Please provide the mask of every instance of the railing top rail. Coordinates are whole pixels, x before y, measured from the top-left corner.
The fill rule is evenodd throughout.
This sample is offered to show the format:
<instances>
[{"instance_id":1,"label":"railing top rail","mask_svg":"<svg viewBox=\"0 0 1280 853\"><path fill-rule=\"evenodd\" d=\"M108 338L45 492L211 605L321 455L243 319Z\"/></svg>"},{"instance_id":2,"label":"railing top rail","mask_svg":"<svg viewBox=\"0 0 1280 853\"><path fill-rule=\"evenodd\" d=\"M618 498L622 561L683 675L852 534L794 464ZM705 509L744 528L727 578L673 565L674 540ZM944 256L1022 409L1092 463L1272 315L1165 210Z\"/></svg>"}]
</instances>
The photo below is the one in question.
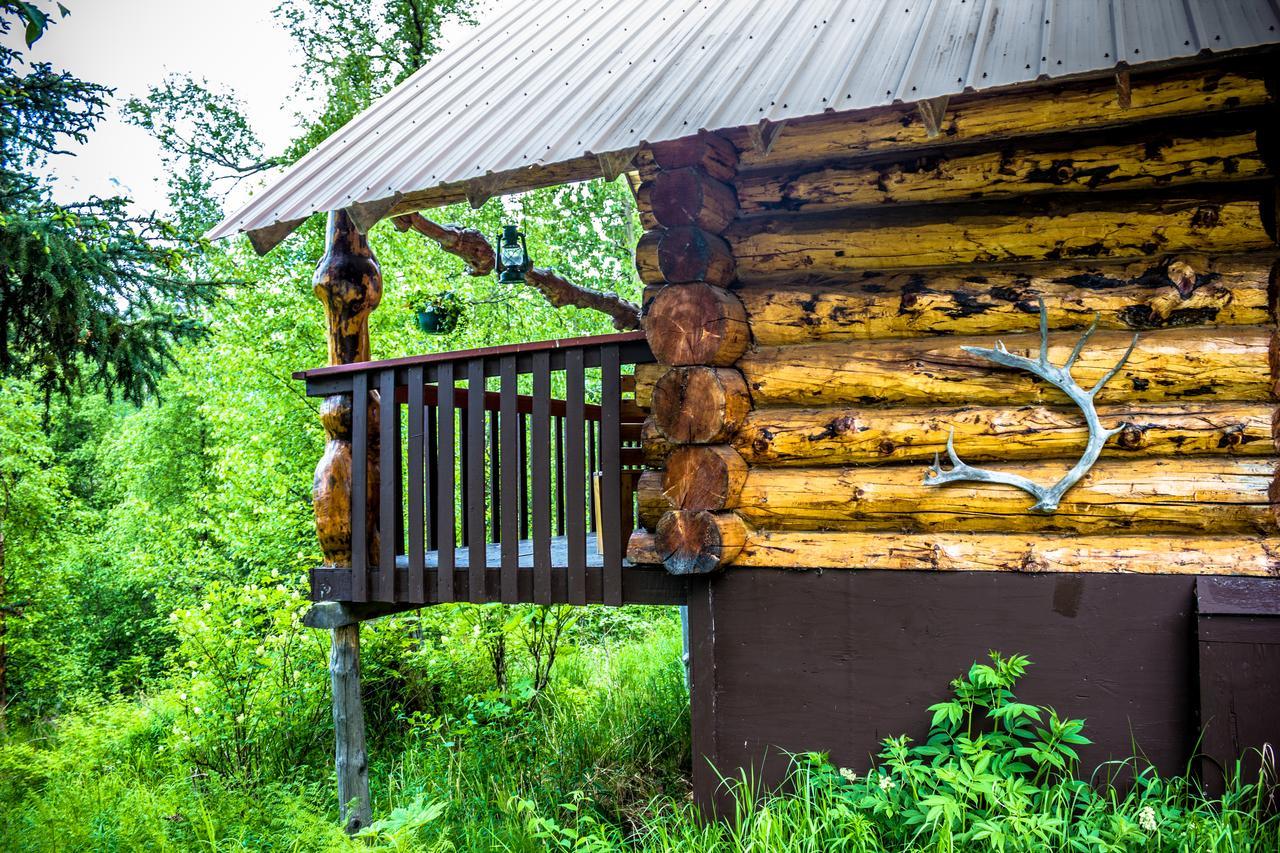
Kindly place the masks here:
<instances>
[{"instance_id":1,"label":"railing top rail","mask_svg":"<svg viewBox=\"0 0 1280 853\"><path fill-rule=\"evenodd\" d=\"M466 360L474 358L516 355L544 351L552 351L645 341L645 334L642 330L614 334L518 343L466 350L429 354L322 367L292 373L295 380L310 380L358 374L369 371Z\"/></svg>"}]
</instances>

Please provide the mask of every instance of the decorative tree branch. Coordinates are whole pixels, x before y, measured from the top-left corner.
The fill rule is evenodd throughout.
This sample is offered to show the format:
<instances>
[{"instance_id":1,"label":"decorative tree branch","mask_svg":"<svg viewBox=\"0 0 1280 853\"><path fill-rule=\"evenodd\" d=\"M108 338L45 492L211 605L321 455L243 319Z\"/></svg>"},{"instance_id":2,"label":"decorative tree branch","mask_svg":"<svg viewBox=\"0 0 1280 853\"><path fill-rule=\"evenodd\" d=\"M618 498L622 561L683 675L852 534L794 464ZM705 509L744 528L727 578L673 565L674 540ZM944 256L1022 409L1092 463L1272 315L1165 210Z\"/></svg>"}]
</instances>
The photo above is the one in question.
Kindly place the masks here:
<instances>
[{"instance_id":1,"label":"decorative tree branch","mask_svg":"<svg viewBox=\"0 0 1280 853\"><path fill-rule=\"evenodd\" d=\"M617 295L575 285L550 269L532 268L525 275L525 282L540 292L548 303L557 308L570 306L595 310L608 315L618 330L639 330L641 326L639 306ZM440 225L417 213L410 213L392 218L393 224L401 231L413 230L437 242L445 251L458 256L467 262L467 272L473 276L483 276L491 273L495 265L494 248L478 230L449 225Z\"/></svg>"},{"instance_id":2,"label":"decorative tree branch","mask_svg":"<svg viewBox=\"0 0 1280 853\"><path fill-rule=\"evenodd\" d=\"M525 275L525 282L538 290L552 306L558 308L570 306L595 310L610 316L616 329L621 331L641 329L639 306L612 293L607 293L575 285L565 279L550 269L532 268Z\"/></svg>"},{"instance_id":3,"label":"decorative tree branch","mask_svg":"<svg viewBox=\"0 0 1280 853\"><path fill-rule=\"evenodd\" d=\"M454 225L439 225L416 212L394 217L392 222L399 231L414 230L439 244L442 249L463 259L467 264L466 270L469 275L477 277L490 275L495 267L495 255L493 247L479 231Z\"/></svg>"},{"instance_id":4,"label":"decorative tree branch","mask_svg":"<svg viewBox=\"0 0 1280 853\"><path fill-rule=\"evenodd\" d=\"M1037 498L1037 503L1030 510L1050 513L1056 510L1063 495L1083 477L1095 463L1109 438L1122 430L1124 425L1108 430L1101 426L1093 400L1109 380L1123 367L1139 340L1137 334L1120 360L1089 390L1082 389L1069 373L1098 324L1097 318L1076 344L1065 364L1059 367L1048 361L1048 342L1047 313L1042 299L1040 305L1040 328L1041 342L1039 359L1035 360L1009 353L1002 342L997 342L995 349L964 346L962 350L1008 367L1025 370L1044 379L1064 392L1084 413L1089 431L1089 438L1083 454L1074 467L1051 487L1043 487L1020 475L974 467L963 462L956 453L953 445L954 429L949 436L946 448L952 467L944 472L937 454L925 478L925 484L933 486L962 481L999 483L1022 489Z\"/></svg>"}]
</instances>

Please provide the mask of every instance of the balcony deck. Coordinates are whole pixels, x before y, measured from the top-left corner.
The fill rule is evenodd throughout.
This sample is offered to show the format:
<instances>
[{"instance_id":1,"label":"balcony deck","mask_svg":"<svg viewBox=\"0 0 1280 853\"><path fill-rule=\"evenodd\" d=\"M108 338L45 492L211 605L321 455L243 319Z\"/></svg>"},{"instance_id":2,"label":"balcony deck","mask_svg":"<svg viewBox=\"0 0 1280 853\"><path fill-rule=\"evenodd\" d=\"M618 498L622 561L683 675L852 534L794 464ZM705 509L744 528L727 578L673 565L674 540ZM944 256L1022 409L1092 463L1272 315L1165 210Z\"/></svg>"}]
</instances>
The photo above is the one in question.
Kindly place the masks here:
<instances>
[{"instance_id":1,"label":"balcony deck","mask_svg":"<svg viewBox=\"0 0 1280 853\"><path fill-rule=\"evenodd\" d=\"M300 373L310 396L350 395L366 404L352 406L351 541L368 543L354 552L351 565L312 570L312 600L345 603L382 603L398 607L449 602L676 604L684 602L686 582L653 567L631 566L624 557L626 539L637 522L631 482L641 456L640 431L645 415L632 398L635 380L622 368L654 361L642 333L623 334L523 344L330 367ZM395 547L372 547L375 540Z\"/></svg>"}]
</instances>

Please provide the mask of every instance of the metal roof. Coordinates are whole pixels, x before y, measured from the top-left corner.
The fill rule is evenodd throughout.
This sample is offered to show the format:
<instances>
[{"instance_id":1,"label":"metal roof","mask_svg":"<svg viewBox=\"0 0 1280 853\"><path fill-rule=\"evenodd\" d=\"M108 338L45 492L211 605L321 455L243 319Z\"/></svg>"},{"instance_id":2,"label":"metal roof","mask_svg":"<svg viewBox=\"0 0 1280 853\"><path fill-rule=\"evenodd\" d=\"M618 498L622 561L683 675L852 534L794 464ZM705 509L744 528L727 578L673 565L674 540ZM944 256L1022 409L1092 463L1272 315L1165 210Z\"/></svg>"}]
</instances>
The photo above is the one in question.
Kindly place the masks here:
<instances>
[{"instance_id":1,"label":"metal roof","mask_svg":"<svg viewBox=\"0 0 1280 853\"><path fill-rule=\"evenodd\" d=\"M470 199L474 204L501 193L620 173L639 146L712 130L920 100L1132 65L1275 43L1280 39L1279 0L704 0L518 0L475 29L343 127L210 232L211 239L247 230L264 252L313 212L350 207L362 226L392 212Z\"/></svg>"}]
</instances>

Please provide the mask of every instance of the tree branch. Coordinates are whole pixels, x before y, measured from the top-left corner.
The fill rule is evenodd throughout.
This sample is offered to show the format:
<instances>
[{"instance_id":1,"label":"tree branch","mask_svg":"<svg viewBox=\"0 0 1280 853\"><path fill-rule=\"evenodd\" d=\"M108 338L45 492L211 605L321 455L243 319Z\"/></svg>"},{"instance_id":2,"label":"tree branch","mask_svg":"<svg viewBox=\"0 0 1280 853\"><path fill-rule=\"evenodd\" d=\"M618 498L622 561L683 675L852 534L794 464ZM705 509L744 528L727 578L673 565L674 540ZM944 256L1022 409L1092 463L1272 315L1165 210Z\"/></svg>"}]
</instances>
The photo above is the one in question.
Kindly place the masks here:
<instances>
[{"instance_id":1,"label":"tree branch","mask_svg":"<svg viewBox=\"0 0 1280 853\"><path fill-rule=\"evenodd\" d=\"M576 285L549 269L532 268L524 276L525 282L542 294L548 303L556 308L571 306L599 311L610 317L615 328L621 330L637 330L641 328L639 306L613 293L604 292ZM467 261L467 272L474 276L484 276L493 271L495 264L494 248L478 230L450 225L440 225L415 212L393 218L393 224L401 231L413 230L437 242L444 250Z\"/></svg>"}]
</instances>

